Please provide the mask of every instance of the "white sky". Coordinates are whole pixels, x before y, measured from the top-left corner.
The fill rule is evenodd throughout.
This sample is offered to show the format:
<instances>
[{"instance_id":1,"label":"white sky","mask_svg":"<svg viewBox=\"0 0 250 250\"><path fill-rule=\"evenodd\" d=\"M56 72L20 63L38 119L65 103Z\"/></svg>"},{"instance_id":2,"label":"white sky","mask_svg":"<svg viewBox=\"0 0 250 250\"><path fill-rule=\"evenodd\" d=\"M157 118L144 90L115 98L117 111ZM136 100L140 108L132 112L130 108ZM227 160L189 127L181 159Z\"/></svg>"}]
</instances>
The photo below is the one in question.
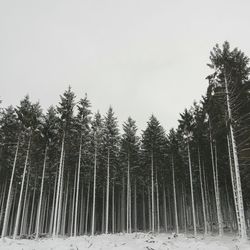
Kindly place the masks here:
<instances>
[{"instance_id":1,"label":"white sky","mask_svg":"<svg viewBox=\"0 0 250 250\"><path fill-rule=\"evenodd\" d=\"M70 83L79 100L87 92L94 112L99 109L104 115L111 104L121 124L129 115L136 120L139 128L144 129L149 117L153 113L167 130L176 125L179 114L195 100L199 100L205 92L207 85L205 78L209 72L207 65L209 61L209 52L216 43L222 44L226 40L230 41L232 47L237 46L250 56L250 0L242 0L132 0L44 0L40 1L34 0L0 0L0 97L3 101L3 106L18 104L21 98L28 93L33 101L39 100L45 110L49 105L58 103L59 97Z\"/></svg>"}]
</instances>

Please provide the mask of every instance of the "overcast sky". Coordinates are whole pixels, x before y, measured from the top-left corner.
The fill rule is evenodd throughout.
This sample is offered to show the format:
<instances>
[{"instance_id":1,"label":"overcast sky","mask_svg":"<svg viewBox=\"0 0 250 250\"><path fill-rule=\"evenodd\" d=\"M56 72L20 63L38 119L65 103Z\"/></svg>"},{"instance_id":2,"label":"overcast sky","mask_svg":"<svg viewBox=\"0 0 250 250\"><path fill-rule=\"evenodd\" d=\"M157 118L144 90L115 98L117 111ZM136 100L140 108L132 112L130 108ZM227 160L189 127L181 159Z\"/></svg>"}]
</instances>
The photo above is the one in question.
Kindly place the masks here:
<instances>
[{"instance_id":1,"label":"overcast sky","mask_svg":"<svg viewBox=\"0 0 250 250\"><path fill-rule=\"evenodd\" d=\"M209 52L216 43L222 44L227 39L233 47L237 46L250 56L250 0L242 0L151 0L44 0L40 1L32 0L0 0L0 97L5 107L10 104L17 105L27 92L33 101L39 101L45 110L51 104L57 105L60 96L70 83L79 100L87 92L94 112L99 109L104 115L111 104L121 124L129 115L136 120L139 128L144 129L149 117L153 113L167 130L176 125L181 112L204 94L207 86L205 78L210 71L206 65L209 61Z\"/></svg>"}]
</instances>

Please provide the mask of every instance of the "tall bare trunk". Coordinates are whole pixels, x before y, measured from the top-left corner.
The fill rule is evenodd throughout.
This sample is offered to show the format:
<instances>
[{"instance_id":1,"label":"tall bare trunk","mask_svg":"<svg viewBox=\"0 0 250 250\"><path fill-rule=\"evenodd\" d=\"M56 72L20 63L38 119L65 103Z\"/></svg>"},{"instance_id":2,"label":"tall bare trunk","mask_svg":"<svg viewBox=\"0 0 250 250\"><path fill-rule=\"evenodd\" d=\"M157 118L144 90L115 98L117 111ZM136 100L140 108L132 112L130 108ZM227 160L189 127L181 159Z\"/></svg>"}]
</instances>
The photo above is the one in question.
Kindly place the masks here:
<instances>
[{"instance_id":1,"label":"tall bare trunk","mask_svg":"<svg viewBox=\"0 0 250 250\"><path fill-rule=\"evenodd\" d=\"M219 233L220 236L224 235L223 234L223 222L221 210L220 192L219 188L218 175L218 161L217 152L216 141L215 143L215 163L214 176L216 188L216 203L218 219Z\"/></svg>"},{"instance_id":2,"label":"tall bare trunk","mask_svg":"<svg viewBox=\"0 0 250 250\"><path fill-rule=\"evenodd\" d=\"M146 231L146 216L145 201L145 193L144 186L143 184L142 197L142 214L143 218L141 219L143 219L142 223L143 227L143 231Z\"/></svg>"},{"instance_id":3,"label":"tall bare trunk","mask_svg":"<svg viewBox=\"0 0 250 250\"><path fill-rule=\"evenodd\" d=\"M88 224L89 210L89 204L90 190L90 181L89 181L87 193L87 199L86 210L85 225L85 234L89 233L88 232Z\"/></svg>"},{"instance_id":4,"label":"tall bare trunk","mask_svg":"<svg viewBox=\"0 0 250 250\"><path fill-rule=\"evenodd\" d=\"M58 177L58 173L56 172L55 180L54 184L53 193L52 206L50 218L49 233L49 235L52 235L53 226L55 211L55 207L56 191L56 186Z\"/></svg>"},{"instance_id":5,"label":"tall bare trunk","mask_svg":"<svg viewBox=\"0 0 250 250\"><path fill-rule=\"evenodd\" d=\"M125 178L123 174L122 181L122 187L121 202L121 231L124 232L125 230Z\"/></svg>"},{"instance_id":6,"label":"tall bare trunk","mask_svg":"<svg viewBox=\"0 0 250 250\"><path fill-rule=\"evenodd\" d=\"M164 220L164 224L165 232L167 232L167 215L166 200L166 196L165 185L165 181L163 184L163 210Z\"/></svg>"},{"instance_id":7,"label":"tall bare trunk","mask_svg":"<svg viewBox=\"0 0 250 250\"><path fill-rule=\"evenodd\" d=\"M76 194L75 205L75 209L74 226L74 235L76 238L77 232L77 226L78 210L78 205L79 207L78 203L80 202L78 202L79 198L78 200L79 194L79 189L80 173L81 162L82 148L82 134L81 132L80 141L79 151L78 164L77 179Z\"/></svg>"},{"instance_id":8,"label":"tall bare trunk","mask_svg":"<svg viewBox=\"0 0 250 250\"><path fill-rule=\"evenodd\" d=\"M110 152L108 147L108 156L107 171L107 179L106 194L106 220L105 231L106 235L108 233L109 223L109 186L110 170Z\"/></svg>"},{"instance_id":9,"label":"tall bare trunk","mask_svg":"<svg viewBox=\"0 0 250 250\"><path fill-rule=\"evenodd\" d=\"M74 181L73 194L71 205L71 224L70 231L70 235L73 236L73 230L74 220L75 204L76 188L76 187L77 171L75 171Z\"/></svg>"},{"instance_id":10,"label":"tall bare trunk","mask_svg":"<svg viewBox=\"0 0 250 250\"><path fill-rule=\"evenodd\" d=\"M37 179L37 175L35 178L35 183L34 187L35 186L33 191L32 204L31 208L30 221L29 226L28 235L31 235L31 232L33 228L33 223L34 225L33 221L34 213L35 202L36 190Z\"/></svg>"},{"instance_id":11,"label":"tall bare trunk","mask_svg":"<svg viewBox=\"0 0 250 250\"><path fill-rule=\"evenodd\" d=\"M151 213L152 215L151 210L151 198L150 187L148 184L148 191L147 189L148 193L147 191L148 195L148 212L149 226L149 230L153 229L152 228L152 218Z\"/></svg>"},{"instance_id":12,"label":"tall bare trunk","mask_svg":"<svg viewBox=\"0 0 250 250\"><path fill-rule=\"evenodd\" d=\"M195 205L194 200L194 196L193 185L192 170L191 159L190 150L189 141L188 143L188 153L189 167L190 181L191 197L192 214L193 219L194 233L195 238L197 234L196 222Z\"/></svg>"},{"instance_id":13,"label":"tall bare trunk","mask_svg":"<svg viewBox=\"0 0 250 250\"><path fill-rule=\"evenodd\" d=\"M24 234L24 227L26 230L27 223L28 222L24 221L27 217L26 218L27 211L25 210L29 210L26 208L29 208L29 198L27 203L28 188L29 186L30 172L30 168L28 169L26 185L24 196L23 206L22 217L20 214L21 218L20 233L20 235ZM30 194L29 197L30 199ZM24 225L25 223L25 227Z\"/></svg>"},{"instance_id":14,"label":"tall bare trunk","mask_svg":"<svg viewBox=\"0 0 250 250\"><path fill-rule=\"evenodd\" d=\"M241 180L239 167L239 163L238 154L235 138L232 122L233 122L229 92L228 85L228 78L227 73L228 72L224 71L225 81L225 85L226 99L228 115L229 123L229 135L231 140L233 156L234 168L234 176L233 181L236 184L232 183L233 187L235 186L237 199L235 202L237 203L236 211L239 213L239 217L238 222L237 220L239 233L240 238L245 239L247 238L246 229L245 217L243 200L242 195Z\"/></svg>"},{"instance_id":15,"label":"tall bare trunk","mask_svg":"<svg viewBox=\"0 0 250 250\"><path fill-rule=\"evenodd\" d=\"M176 193L175 178L174 160L173 155L172 156L172 177L173 187L174 203L175 220L176 232L176 234L179 234L179 227L178 218L177 203Z\"/></svg>"},{"instance_id":16,"label":"tall bare trunk","mask_svg":"<svg viewBox=\"0 0 250 250\"><path fill-rule=\"evenodd\" d=\"M204 227L204 233L206 236L207 232L207 222L206 211L205 204L204 191L203 187L202 174L201 162L200 149L198 145L198 158L199 174L200 186L201 190L202 206L203 215Z\"/></svg>"},{"instance_id":17,"label":"tall bare trunk","mask_svg":"<svg viewBox=\"0 0 250 250\"><path fill-rule=\"evenodd\" d=\"M56 235L58 235L60 231L61 227L62 215L62 204L63 206L62 202L63 192L64 180L63 175L64 177L64 168L65 156L65 152L64 152L62 165L61 176L60 189L59 200L58 211L57 220L57 224Z\"/></svg>"},{"instance_id":18,"label":"tall bare trunk","mask_svg":"<svg viewBox=\"0 0 250 250\"><path fill-rule=\"evenodd\" d=\"M160 214L159 199L159 193L158 180L158 176L156 171L156 198L157 214L157 232L160 233Z\"/></svg>"},{"instance_id":19,"label":"tall bare trunk","mask_svg":"<svg viewBox=\"0 0 250 250\"><path fill-rule=\"evenodd\" d=\"M4 185L3 183L2 188L1 192L2 194L1 196L1 200L0 205L1 203L0 208L0 225L2 224L2 220L4 211L4 205L6 197L7 181L7 179L6 178Z\"/></svg>"},{"instance_id":20,"label":"tall bare trunk","mask_svg":"<svg viewBox=\"0 0 250 250\"><path fill-rule=\"evenodd\" d=\"M12 168L12 172L9 187L8 194L6 204L5 210L4 221L1 236L3 239L6 234L7 228L8 227L7 223L9 220L10 207L12 191L13 187L13 182L15 170L16 164L18 153L20 141L20 136L19 136L17 144L15 153L14 160Z\"/></svg>"},{"instance_id":21,"label":"tall bare trunk","mask_svg":"<svg viewBox=\"0 0 250 250\"><path fill-rule=\"evenodd\" d=\"M134 229L136 233L137 231L137 190L136 181L135 179L134 190Z\"/></svg>"},{"instance_id":22,"label":"tall bare trunk","mask_svg":"<svg viewBox=\"0 0 250 250\"><path fill-rule=\"evenodd\" d=\"M103 185L103 191L102 206L102 233L106 232L105 231L105 188Z\"/></svg>"},{"instance_id":23,"label":"tall bare trunk","mask_svg":"<svg viewBox=\"0 0 250 250\"><path fill-rule=\"evenodd\" d=\"M94 173L93 180L94 178L93 183L93 195L92 212L92 220L91 231L91 235L94 235L95 229L95 211L96 195L96 175L97 159L97 150L95 146L94 164Z\"/></svg>"},{"instance_id":24,"label":"tall bare trunk","mask_svg":"<svg viewBox=\"0 0 250 250\"><path fill-rule=\"evenodd\" d=\"M183 215L184 227L184 231L186 235L187 233L187 226L186 211L186 197L184 188L184 184L182 184L182 192L183 208Z\"/></svg>"},{"instance_id":25,"label":"tall bare trunk","mask_svg":"<svg viewBox=\"0 0 250 250\"><path fill-rule=\"evenodd\" d=\"M131 225L131 193L130 176L130 157L128 153L128 157L127 174L127 233L131 233L132 230Z\"/></svg>"},{"instance_id":26,"label":"tall bare trunk","mask_svg":"<svg viewBox=\"0 0 250 250\"><path fill-rule=\"evenodd\" d=\"M14 230L13 239L16 239L17 233L18 235L19 225L21 209L22 200L24 184L25 180L26 173L28 162L30 149L31 141L31 135L30 133L29 138L28 146L26 154L25 163L23 171L22 181L21 186L19 199L17 212L15 224Z\"/></svg>"},{"instance_id":27,"label":"tall bare trunk","mask_svg":"<svg viewBox=\"0 0 250 250\"><path fill-rule=\"evenodd\" d=\"M113 180L112 189L112 232L114 235L115 231L115 187L114 182Z\"/></svg>"},{"instance_id":28,"label":"tall bare trunk","mask_svg":"<svg viewBox=\"0 0 250 250\"><path fill-rule=\"evenodd\" d=\"M153 153L151 153L151 208L152 216L151 214L152 218L152 230L153 234L155 230L154 225L155 227L154 215L155 217L154 204L154 166L153 157Z\"/></svg>"},{"instance_id":29,"label":"tall bare trunk","mask_svg":"<svg viewBox=\"0 0 250 250\"><path fill-rule=\"evenodd\" d=\"M47 144L45 148L44 159L42 175L41 185L40 192L38 208L36 222L36 228L35 232L36 234L35 238L38 239L39 232L40 220L41 207L43 195L44 178L46 165L47 153L47 148L48 150Z\"/></svg>"},{"instance_id":30,"label":"tall bare trunk","mask_svg":"<svg viewBox=\"0 0 250 250\"><path fill-rule=\"evenodd\" d=\"M60 191L60 187L62 176L62 170L63 160L64 152L65 136L65 132L64 130L63 135L61 147L61 153L60 157L59 170L57 184L56 198L55 203L54 221L53 226L53 238L57 236L57 232L58 222L57 224L58 220L57 221L58 213L59 199Z\"/></svg>"}]
</instances>

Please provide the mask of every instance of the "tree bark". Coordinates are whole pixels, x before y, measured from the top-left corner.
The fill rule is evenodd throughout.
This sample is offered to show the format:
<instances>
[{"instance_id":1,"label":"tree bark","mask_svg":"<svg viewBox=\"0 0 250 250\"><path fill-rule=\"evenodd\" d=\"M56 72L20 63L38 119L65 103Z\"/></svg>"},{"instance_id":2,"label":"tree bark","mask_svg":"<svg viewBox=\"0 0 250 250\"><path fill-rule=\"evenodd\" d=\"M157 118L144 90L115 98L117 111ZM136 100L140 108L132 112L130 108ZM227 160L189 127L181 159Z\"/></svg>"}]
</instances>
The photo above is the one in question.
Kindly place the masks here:
<instances>
[{"instance_id":1,"label":"tree bark","mask_svg":"<svg viewBox=\"0 0 250 250\"><path fill-rule=\"evenodd\" d=\"M21 186L19 199L18 204L16 219L15 224L14 230L13 239L16 239L16 237L18 233L19 227L19 223L20 217L21 207L23 192L24 185L26 173L28 162L30 149L31 141L31 133L29 136L28 146L26 154L25 163L23 173Z\"/></svg>"},{"instance_id":2,"label":"tree bark","mask_svg":"<svg viewBox=\"0 0 250 250\"><path fill-rule=\"evenodd\" d=\"M177 203L176 193L175 178L175 174L174 163L173 154L172 156L172 175L173 187L174 203L175 220L176 232L176 234L179 234L179 227L178 218Z\"/></svg>"},{"instance_id":3,"label":"tree bark","mask_svg":"<svg viewBox=\"0 0 250 250\"><path fill-rule=\"evenodd\" d=\"M96 195L96 175L97 159L97 150L95 146L94 164L94 175L93 180L94 178L93 183L93 196L92 213L92 221L91 234L93 237L95 230L95 211Z\"/></svg>"},{"instance_id":4,"label":"tree bark","mask_svg":"<svg viewBox=\"0 0 250 250\"><path fill-rule=\"evenodd\" d=\"M5 210L4 221L2 230L1 237L4 238L7 230L8 225L7 225L9 218L10 208L11 198L13 186L13 182L15 170L16 164L18 153L20 141L20 137L19 135L18 139L15 153L14 160L12 168L12 172L9 187L8 194L6 204Z\"/></svg>"},{"instance_id":5,"label":"tree bark","mask_svg":"<svg viewBox=\"0 0 250 250\"><path fill-rule=\"evenodd\" d=\"M191 197L192 214L193 218L194 234L195 238L197 236L196 219L195 209L194 196L193 185L192 170L191 159L190 150L189 141L188 143L188 155L189 167L190 181Z\"/></svg>"},{"instance_id":6,"label":"tree bark","mask_svg":"<svg viewBox=\"0 0 250 250\"><path fill-rule=\"evenodd\" d=\"M110 154L109 147L108 149L108 156L107 171L107 179L106 194L106 220L105 231L106 235L108 233L109 225L109 186L110 170L110 161L109 163Z\"/></svg>"},{"instance_id":7,"label":"tree bark","mask_svg":"<svg viewBox=\"0 0 250 250\"><path fill-rule=\"evenodd\" d=\"M40 217L41 210L41 206L43 195L44 178L46 165L47 151L48 148L46 144L44 156L44 161L42 175L41 185L40 192L38 208L36 222L36 233L35 231L36 235L35 238L38 239L39 233Z\"/></svg>"}]
</instances>

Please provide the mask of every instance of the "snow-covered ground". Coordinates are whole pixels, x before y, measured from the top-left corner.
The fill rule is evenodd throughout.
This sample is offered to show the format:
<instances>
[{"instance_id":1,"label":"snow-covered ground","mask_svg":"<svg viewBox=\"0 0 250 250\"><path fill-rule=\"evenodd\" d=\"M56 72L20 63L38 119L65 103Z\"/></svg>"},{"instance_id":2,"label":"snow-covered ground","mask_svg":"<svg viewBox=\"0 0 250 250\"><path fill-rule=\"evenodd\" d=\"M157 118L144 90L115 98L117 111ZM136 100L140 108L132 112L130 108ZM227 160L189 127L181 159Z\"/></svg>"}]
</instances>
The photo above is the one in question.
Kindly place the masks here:
<instances>
[{"instance_id":1,"label":"snow-covered ground","mask_svg":"<svg viewBox=\"0 0 250 250\"><path fill-rule=\"evenodd\" d=\"M174 237L174 235L163 234L155 235L143 233L134 233L130 234L99 235L95 236L81 236L74 238L56 238L58 239L45 238L37 240L29 240L25 239L19 240L14 240L7 238L0 240L0 250L81 250L85 249L96 250L111 250L115 249L124 250L198 250L250 250L250 241L244 242L240 242L236 239L230 236L225 236L221 238L214 236L209 236L205 238L200 236L195 239L191 237L187 237L183 235L178 235L178 237Z\"/></svg>"}]
</instances>

